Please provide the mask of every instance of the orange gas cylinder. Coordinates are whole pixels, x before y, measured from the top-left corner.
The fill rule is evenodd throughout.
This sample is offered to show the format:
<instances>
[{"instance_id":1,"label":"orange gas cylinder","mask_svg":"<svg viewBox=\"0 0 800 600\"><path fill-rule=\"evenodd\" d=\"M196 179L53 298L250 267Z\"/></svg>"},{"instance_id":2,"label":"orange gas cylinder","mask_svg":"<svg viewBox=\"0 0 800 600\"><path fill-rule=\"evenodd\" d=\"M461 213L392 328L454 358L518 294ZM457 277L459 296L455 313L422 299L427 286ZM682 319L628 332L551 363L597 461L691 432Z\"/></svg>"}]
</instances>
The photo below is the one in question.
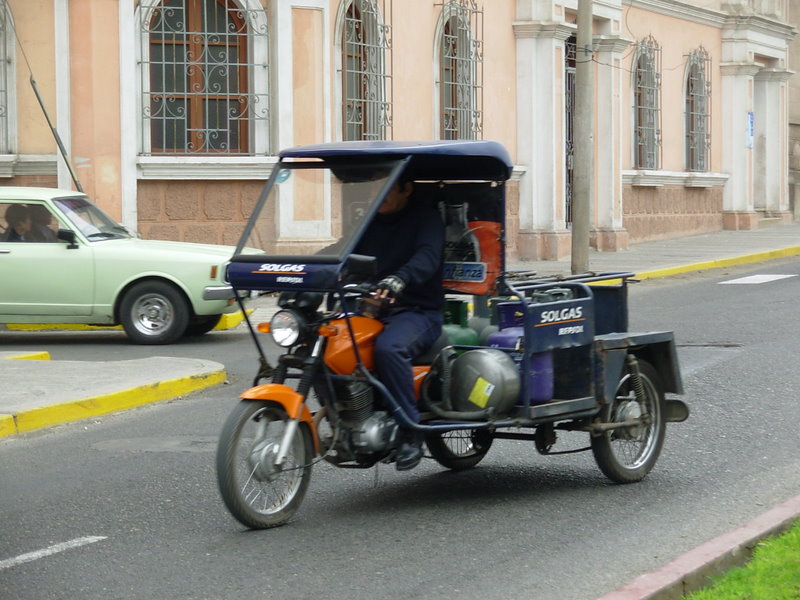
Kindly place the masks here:
<instances>
[{"instance_id":1,"label":"orange gas cylinder","mask_svg":"<svg viewBox=\"0 0 800 600\"><path fill-rule=\"evenodd\" d=\"M329 337L324 356L324 363L335 373L341 375L348 375L353 373L357 364L356 355L348 327L345 319L335 319L328 324L337 329L336 334ZM362 360L367 369L372 370L374 366L374 349L375 337L383 330L384 326L379 320L360 316L350 317L357 347Z\"/></svg>"}]
</instances>

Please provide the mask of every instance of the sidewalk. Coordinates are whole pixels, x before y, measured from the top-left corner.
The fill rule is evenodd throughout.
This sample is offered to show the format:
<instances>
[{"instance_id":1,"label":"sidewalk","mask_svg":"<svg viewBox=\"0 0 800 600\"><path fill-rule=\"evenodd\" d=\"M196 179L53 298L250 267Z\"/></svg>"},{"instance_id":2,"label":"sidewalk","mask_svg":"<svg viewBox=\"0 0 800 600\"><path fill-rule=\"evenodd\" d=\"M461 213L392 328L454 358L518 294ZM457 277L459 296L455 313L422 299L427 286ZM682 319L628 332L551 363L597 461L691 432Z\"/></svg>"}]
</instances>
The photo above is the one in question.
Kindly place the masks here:
<instances>
[{"instance_id":1,"label":"sidewalk","mask_svg":"<svg viewBox=\"0 0 800 600\"><path fill-rule=\"evenodd\" d=\"M36 351L36 333L31 335L31 351L0 352L0 376L4 384L0 399L0 438L172 398L221 383L226 377L224 366L211 361L160 357L123 361L84 362L78 361L50 361L48 352ZM614 253L589 251L589 270L594 272L631 271L639 280L800 255L800 224L767 225L755 231L722 231L675 239L635 244L630 249ZM678 598L689 589L696 589L709 575L745 562L758 541L785 528L800 515L799 495L745 525L604 596L601 600L636 600ZM568 275L571 270L570 258L557 261L509 261L508 270L534 271L541 275Z\"/></svg>"}]
</instances>

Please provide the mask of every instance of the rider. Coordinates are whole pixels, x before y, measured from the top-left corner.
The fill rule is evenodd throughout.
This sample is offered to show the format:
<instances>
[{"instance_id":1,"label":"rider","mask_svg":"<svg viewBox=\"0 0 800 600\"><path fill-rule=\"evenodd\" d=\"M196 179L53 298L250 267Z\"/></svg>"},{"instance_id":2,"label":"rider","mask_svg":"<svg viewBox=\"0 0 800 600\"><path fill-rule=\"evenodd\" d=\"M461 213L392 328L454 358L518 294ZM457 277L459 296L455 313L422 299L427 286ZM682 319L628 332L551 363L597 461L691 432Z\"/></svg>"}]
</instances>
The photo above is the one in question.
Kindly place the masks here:
<instances>
[{"instance_id":1,"label":"rider","mask_svg":"<svg viewBox=\"0 0 800 600\"><path fill-rule=\"evenodd\" d=\"M419 418L413 382L412 359L429 349L441 334L444 297L442 285L442 259L444 243L444 224L438 211L427 202L409 201L414 189L412 181L399 181L393 186L354 252L377 257L377 282L375 298L388 300L390 304L386 315L382 320L386 326L377 339L374 353L378 375L391 394L395 397L411 420L418 423ZM396 463L397 470L407 470L416 467L422 458L422 435L415 429L401 428Z\"/></svg>"}]
</instances>

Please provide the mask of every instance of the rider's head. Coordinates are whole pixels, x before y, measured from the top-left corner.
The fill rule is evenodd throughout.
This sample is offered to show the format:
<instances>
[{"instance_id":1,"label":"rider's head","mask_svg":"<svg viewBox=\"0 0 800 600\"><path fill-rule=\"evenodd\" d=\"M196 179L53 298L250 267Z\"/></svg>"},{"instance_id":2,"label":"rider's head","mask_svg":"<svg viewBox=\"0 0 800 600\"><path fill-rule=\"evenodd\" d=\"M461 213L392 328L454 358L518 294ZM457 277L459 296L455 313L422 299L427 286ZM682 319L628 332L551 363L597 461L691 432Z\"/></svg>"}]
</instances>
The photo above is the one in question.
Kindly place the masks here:
<instances>
[{"instance_id":1,"label":"rider's head","mask_svg":"<svg viewBox=\"0 0 800 600\"><path fill-rule=\"evenodd\" d=\"M404 209L407 204L409 197L413 191L413 183L410 181L397 181L390 190L378 210L379 214L390 214L398 212Z\"/></svg>"}]
</instances>

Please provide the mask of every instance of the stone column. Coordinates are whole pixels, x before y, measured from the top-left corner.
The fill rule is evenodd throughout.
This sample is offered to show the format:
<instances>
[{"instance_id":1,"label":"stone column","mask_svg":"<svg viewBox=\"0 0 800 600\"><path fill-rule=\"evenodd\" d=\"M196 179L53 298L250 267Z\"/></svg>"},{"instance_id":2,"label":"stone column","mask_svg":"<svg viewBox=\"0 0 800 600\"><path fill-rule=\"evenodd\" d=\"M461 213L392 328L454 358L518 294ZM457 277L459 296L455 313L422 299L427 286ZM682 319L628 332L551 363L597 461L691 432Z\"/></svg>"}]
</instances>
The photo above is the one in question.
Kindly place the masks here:
<instances>
[{"instance_id":1,"label":"stone column","mask_svg":"<svg viewBox=\"0 0 800 600\"><path fill-rule=\"evenodd\" d=\"M723 225L724 229L745 230L756 228L758 223L758 216L754 209L753 188L753 159L755 138L751 134L754 130L754 101L753 78L760 69L760 65L749 62L730 62L720 64L722 79L722 96L725 100L722 104L722 163L723 171L731 175L723 192Z\"/></svg>"},{"instance_id":2,"label":"stone column","mask_svg":"<svg viewBox=\"0 0 800 600\"><path fill-rule=\"evenodd\" d=\"M617 36L595 38L596 70L596 93L595 174L592 246L602 251L615 251L627 248L629 244L628 233L623 227L622 172L620 161L621 153L621 122L623 113L621 103L623 81L625 72L622 68L622 56L631 43Z\"/></svg>"},{"instance_id":3,"label":"stone column","mask_svg":"<svg viewBox=\"0 0 800 600\"><path fill-rule=\"evenodd\" d=\"M565 224L565 171L564 42L574 31L574 27L549 21L518 21L513 26L517 44L517 162L528 168L519 183L519 212L520 228L518 247L520 258L534 260L541 259L554 260L568 255L570 250L570 236Z\"/></svg>"},{"instance_id":4,"label":"stone column","mask_svg":"<svg viewBox=\"0 0 800 600\"><path fill-rule=\"evenodd\" d=\"M756 146L759 151L755 157L754 207L763 213L763 217L778 218L791 223L792 217L789 211L788 192L788 111L787 106L788 92L787 83L793 72L777 68L760 70L755 76L756 96Z\"/></svg>"}]
</instances>

